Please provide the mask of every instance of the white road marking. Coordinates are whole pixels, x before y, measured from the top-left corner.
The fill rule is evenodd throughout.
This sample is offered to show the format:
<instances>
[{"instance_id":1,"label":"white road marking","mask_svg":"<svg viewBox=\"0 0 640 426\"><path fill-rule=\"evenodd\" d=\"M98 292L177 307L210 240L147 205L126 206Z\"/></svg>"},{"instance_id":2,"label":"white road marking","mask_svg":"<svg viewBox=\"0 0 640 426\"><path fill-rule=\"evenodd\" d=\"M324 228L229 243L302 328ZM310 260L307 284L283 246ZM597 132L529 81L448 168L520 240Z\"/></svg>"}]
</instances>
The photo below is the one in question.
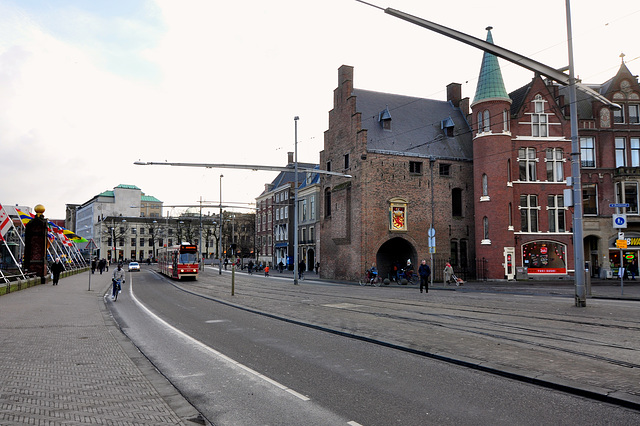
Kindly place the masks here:
<instances>
[{"instance_id":1,"label":"white road marking","mask_svg":"<svg viewBox=\"0 0 640 426\"><path fill-rule=\"evenodd\" d=\"M141 302L137 299L133 293L133 279L130 279L130 293L133 301L154 319L177 334L190 341L198 346L223 360L228 362L265 381L287 392L304 401L309 401L309 398L266 376L246 366L201 342L171 325L156 315Z\"/></svg>"}]
</instances>

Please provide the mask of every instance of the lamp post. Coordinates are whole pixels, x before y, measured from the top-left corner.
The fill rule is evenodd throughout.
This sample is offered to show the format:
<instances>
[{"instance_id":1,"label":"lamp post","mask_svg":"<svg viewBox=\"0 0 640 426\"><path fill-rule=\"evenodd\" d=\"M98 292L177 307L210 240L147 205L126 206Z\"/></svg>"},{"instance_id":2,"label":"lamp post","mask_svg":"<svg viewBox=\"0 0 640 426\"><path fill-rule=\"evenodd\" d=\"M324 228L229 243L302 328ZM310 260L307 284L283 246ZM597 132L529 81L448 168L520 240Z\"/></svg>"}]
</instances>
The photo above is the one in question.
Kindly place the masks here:
<instances>
[{"instance_id":1,"label":"lamp post","mask_svg":"<svg viewBox=\"0 0 640 426\"><path fill-rule=\"evenodd\" d=\"M156 250L156 245L157 225L157 221L153 220L153 224L152 231L153 229L152 240L152 257L151 261L153 262L153 260L157 257Z\"/></svg>"},{"instance_id":2,"label":"lamp post","mask_svg":"<svg viewBox=\"0 0 640 426\"><path fill-rule=\"evenodd\" d=\"M221 254L222 252L221 248L222 228L223 217L222 214L222 182L223 174L221 174L220 177L220 200L219 215L220 213L219 221L220 231L218 239L218 247L219 271L219 275L221 275L222 271L222 258Z\"/></svg>"},{"instance_id":3,"label":"lamp post","mask_svg":"<svg viewBox=\"0 0 640 426\"><path fill-rule=\"evenodd\" d=\"M294 202L294 285L298 285L298 169L297 146L297 126L299 118L300 117L296 116L294 118L295 137L294 156Z\"/></svg>"}]
</instances>

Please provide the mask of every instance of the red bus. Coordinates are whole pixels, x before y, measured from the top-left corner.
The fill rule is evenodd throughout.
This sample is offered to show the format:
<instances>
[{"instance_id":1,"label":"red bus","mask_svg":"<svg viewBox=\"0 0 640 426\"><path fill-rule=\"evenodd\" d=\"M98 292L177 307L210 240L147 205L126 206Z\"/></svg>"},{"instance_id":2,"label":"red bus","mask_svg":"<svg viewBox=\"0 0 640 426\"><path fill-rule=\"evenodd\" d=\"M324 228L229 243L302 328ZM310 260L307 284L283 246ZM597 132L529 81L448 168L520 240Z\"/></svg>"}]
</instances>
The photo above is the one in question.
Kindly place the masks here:
<instances>
[{"instance_id":1,"label":"red bus","mask_svg":"<svg viewBox=\"0 0 640 426\"><path fill-rule=\"evenodd\" d=\"M159 272L165 275L178 280L188 276L197 279L199 269L198 252L197 245L183 244L170 247L161 248L158 253L158 264Z\"/></svg>"}]
</instances>

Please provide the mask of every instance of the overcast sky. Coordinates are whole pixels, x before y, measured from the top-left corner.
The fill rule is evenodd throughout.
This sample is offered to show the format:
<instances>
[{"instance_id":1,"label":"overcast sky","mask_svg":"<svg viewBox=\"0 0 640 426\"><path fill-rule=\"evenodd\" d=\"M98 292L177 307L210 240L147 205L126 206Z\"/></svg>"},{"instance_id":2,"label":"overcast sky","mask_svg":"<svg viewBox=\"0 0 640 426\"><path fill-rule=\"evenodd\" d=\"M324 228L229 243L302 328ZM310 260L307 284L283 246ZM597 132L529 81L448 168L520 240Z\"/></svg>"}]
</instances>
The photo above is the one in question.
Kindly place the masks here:
<instances>
[{"instance_id":1,"label":"overcast sky","mask_svg":"<svg viewBox=\"0 0 640 426\"><path fill-rule=\"evenodd\" d=\"M135 185L169 205L219 200L219 175L223 174L222 202L253 202L276 173L132 165L135 160L152 161L285 165L288 151L294 151L294 116L298 116L298 161L318 163L338 77L337 70L343 64L355 66L354 83L356 88L445 100L447 83L462 83L463 95L473 99L482 52L353 0L147 0L0 0L0 204L45 205L48 218L64 218L66 203L84 203L97 194L121 184ZM506 0L436 2L420 0L370 0L376 5L394 8L484 39L489 24L496 44L560 69L568 64L565 0L539 0L535 3ZM575 72L586 83L602 83L616 74L623 52L631 73L640 73L640 47L638 31L640 4L637 0L619 0L609 3L593 0L572 1ZM530 81L533 73L500 61L507 90L512 91Z\"/></svg>"}]
</instances>

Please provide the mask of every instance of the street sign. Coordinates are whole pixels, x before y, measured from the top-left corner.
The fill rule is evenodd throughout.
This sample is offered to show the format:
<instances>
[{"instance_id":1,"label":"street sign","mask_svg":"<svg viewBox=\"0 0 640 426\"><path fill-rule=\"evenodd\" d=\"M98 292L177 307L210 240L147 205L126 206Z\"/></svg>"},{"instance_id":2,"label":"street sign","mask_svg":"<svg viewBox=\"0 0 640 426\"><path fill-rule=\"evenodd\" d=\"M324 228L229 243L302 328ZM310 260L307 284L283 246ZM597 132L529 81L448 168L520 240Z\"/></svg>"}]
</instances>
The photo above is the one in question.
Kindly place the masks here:
<instances>
[{"instance_id":1,"label":"street sign","mask_svg":"<svg viewBox=\"0 0 640 426\"><path fill-rule=\"evenodd\" d=\"M614 214L612 215L613 221L613 228L627 228L627 223L626 214Z\"/></svg>"},{"instance_id":2,"label":"street sign","mask_svg":"<svg viewBox=\"0 0 640 426\"><path fill-rule=\"evenodd\" d=\"M92 239L91 238L87 244L86 249L88 249L92 250L97 249L97 245L96 245L94 240Z\"/></svg>"},{"instance_id":3,"label":"street sign","mask_svg":"<svg viewBox=\"0 0 640 426\"><path fill-rule=\"evenodd\" d=\"M616 240L616 247L620 249L626 249L627 247L627 240Z\"/></svg>"},{"instance_id":4,"label":"street sign","mask_svg":"<svg viewBox=\"0 0 640 426\"><path fill-rule=\"evenodd\" d=\"M431 228L429 228L428 232L428 236L430 237L434 237L435 235L435 230L432 226Z\"/></svg>"},{"instance_id":5,"label":"street sign","mask_svg":"<svg viewBox=\"0 0 640 426\"><path fill-rule=\"evenodd\" d=\"M608 205L610 206L608 207L613 208L627 208L629 207L629 203L613 203Z\"/></svg>"}]
</instances>

